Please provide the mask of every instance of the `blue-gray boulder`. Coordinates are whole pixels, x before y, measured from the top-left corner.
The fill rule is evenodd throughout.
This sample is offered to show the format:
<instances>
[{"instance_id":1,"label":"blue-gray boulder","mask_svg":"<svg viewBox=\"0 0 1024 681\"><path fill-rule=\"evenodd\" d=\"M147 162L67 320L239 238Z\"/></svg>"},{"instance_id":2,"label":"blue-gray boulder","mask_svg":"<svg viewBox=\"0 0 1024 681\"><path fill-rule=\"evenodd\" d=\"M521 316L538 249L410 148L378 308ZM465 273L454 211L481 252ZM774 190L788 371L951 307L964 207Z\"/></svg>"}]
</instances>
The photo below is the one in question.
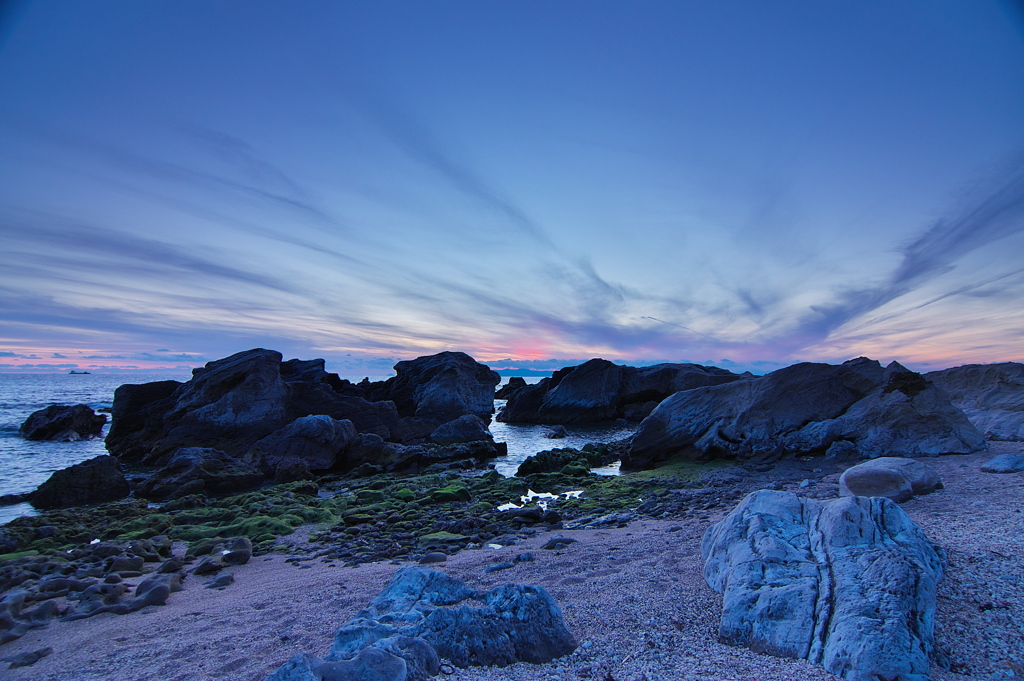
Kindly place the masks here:
<instances>
[{"instance_id":1,"label":"blue-gray boulder","mask_svg":"<svg viewBox=\"0 0 1024 681\"><path fill-rule=\"evenodd\" d=\"M937 585L945 568L944 556L897 504L883 497L849 497L820 502L790 493L762 490L748 495L724 520L708 529L701 543L706 583L724 596L719 635L721 643L745 646L756 652L808 660L849 681L929 681L929 656L933 649Z\"/></svg>"}]
</instances>

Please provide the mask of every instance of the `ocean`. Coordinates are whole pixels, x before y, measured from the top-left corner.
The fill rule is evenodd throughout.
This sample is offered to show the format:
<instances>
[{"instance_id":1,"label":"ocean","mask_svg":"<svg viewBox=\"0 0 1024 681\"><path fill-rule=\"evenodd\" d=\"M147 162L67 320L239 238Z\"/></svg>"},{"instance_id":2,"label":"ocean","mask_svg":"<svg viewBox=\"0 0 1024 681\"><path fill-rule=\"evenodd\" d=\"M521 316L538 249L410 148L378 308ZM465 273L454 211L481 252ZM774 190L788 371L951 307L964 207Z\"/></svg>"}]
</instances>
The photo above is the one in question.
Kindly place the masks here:
<instances>
[{"instance_id":1,"label":"ocean","mask_svg":"<svg viewBox=\"0 0 1024 681\"><path fill-rule=\"evenodd\" d=\"M115 389L120 385L172 379L186 382L191 374L184 372L180 374L32 374L0 373L0 494L31 492L55 471L107 453L102 438L72 442L28 441L18 435L19 427L32 412L54 404L87 404L95 410L110 409ZM509 424L492 421L490 429L496 441L507 443L508 455L495 460L495 470L508 477L513 476L521 463L529 456L543 450L564 447L581 447L590 442L606 442L628 436L634 428L566 426L568 437L561 439L544 438L548 426ZM36 513L28 503L0 507L0 525L16 517ZM618 474L617 464L594 472L607 475ZM540 377L524 377L529 384L539 381ZM495 400L496 410L504 405L504 400ZM348 378L358 382L362 376ZM387 377L371 377L372 381Z\"/></svg>"}]
</instances>

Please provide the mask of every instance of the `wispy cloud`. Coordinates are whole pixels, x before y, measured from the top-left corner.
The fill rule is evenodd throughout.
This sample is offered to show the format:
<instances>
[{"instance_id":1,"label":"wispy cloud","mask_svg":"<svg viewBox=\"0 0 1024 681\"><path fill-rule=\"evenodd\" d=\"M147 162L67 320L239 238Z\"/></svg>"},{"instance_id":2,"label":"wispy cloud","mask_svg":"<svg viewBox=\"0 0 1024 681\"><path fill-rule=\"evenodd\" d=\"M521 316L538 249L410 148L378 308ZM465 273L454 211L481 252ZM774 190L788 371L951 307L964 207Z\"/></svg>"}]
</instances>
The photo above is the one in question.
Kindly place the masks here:
<instances>
[{"instance_id":1,"label":"wispy cloud","mask_svg":"<svg viewBox=\"0 0 1024 681\"><path fill-rule=\"evenodd\" d=\"M1024 231L1024 158L1020 158L1003 170L1000 178L991 185L987 191L979 190L958 210L939 220L900 250L901 262L881 285L851 290L840 294L834 303L818 306L804 320L793 337L794 347L810 345L823 339L847 323L860 318L909 293L938 277L951 271L956 262L973 251L1005 238Z\"/></svg>"}]
</instances>

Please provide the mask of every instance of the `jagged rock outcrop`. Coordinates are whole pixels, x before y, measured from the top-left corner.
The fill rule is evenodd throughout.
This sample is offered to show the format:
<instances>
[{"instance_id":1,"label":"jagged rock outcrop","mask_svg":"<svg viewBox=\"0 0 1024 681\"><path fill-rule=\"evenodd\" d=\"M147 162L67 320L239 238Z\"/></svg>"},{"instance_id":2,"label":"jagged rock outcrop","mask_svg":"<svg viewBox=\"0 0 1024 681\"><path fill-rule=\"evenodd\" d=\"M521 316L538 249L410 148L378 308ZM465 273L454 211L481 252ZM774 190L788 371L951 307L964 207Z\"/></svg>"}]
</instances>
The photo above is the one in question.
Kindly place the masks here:
<instances>
[{"instance_id":1,"label":"jagged rock outcrop","mask_svg":"<svg viewBox=\"0 0 1024 681\"><path fill-rule=\"evenodd\" d=\"M626 418L638 421L645 417L662 400L678 391L732 382L743 377L723 369L692 364L663 364L640 368L618 365L603 359L593 359L581 365L563 368L536 384L523 387L513 393L497 417L498 421L548 424L552 425L594 423Z\"/></svg>"},{"instance_id":2,"label":"jagged rock outcrop","mask_svg":"<svg viewBox=\"0 0 1024 681\"><path fill-rule=\"evenodd\" d=\"M106 414L97 414L86 404L71 405L52 405L32 413L20 426L19 434L29 440L44 440L75 441L99 436L107 420Z\"/></svg>"},{"instance_id":3,"label":"jagged rock outcrop","mask_svg":"<svg viewBox=\"0 0 1024 681\"><path fill-rule=\"evenodd\" d=\"M929 657L932 650L937 586L944 572L944 557L896 503L884 498L849 497L826 501L802 498L790 493L763 490L749 495L724 520L708 529L702 543L706 582L725 597L718 639L723 643L745 646L758 653L806 659L849 681L928 681Z\"/></svg>"},{"instance_id":4,"label":"jagged rock outcrop","mask_svg":"<svg viewBox=\"0 0 1024 681\"><path fill-rule=\"evenodd\" d=\"M1012 362L985 365L973 364L927 373L925 377L945 390L954 405L962 409L970 420L987 439L1019 441L1024 439L1024 364Z\"/></svg>"},{"instance_id":5,"label":"jagged rock outcrop","mask_svg":"<svg viewBox=\"0 0 1024 681\"><path fill-rule=\"evenodd\" d=\"M193 371L193 378L184 384L171 381L119 387L115 394L113 409L114 420L106 441L108 451L124 460L164 466L178 449L189 447L216 449L235 457L246 457L259 441L277 434L291 438L298 449L287 456L288 466L277 460L264 466L266 446L252 454L266 473L275 475L280 466L284 478L305 475L300 460L308 455L317 460L305 463L310 470L317 470L334 445L320 442L327 430L311 422L296 422L308 416L328 416L336 422L349 420L357 433L378 435L384 441L409 444L423 441L442 424L470 413L489 421L497 375L462 353L445 353L396 364L399 376L386 382L353 384L325 371L323 359L282 361L280 352L256 348L221 359ZM281 430L299 427L318 431L313 435ZM314 455L309 445L313 440L321 443L320 452ZM340 450L335 452L338 463L345 460Z\"/></svg>"},{"instance_id":6,"label":"jagged rock outcrop","mask_svg":"<svg viewBox=\"0 0 1024 681\"><path fill-rule=\"evenodd\" d=\"M251 489L262 483L264 477L262 472L219 450L209 448L189 447L177 450L166 465L139 485L136 491L139 496L156 500L175 499L194 494L204 494L208 496L224 495Z\"/></svg>"},{"instance_id":7,"label":"jagged rock outcrop","mask_svg":"<svg viewBox=\"0 0 1024 681\"><path fill-rule=\"evenodd\" d=\"M337 632L331 650L323 661L305 653L295 656L268 677L267 681L313 681L323 678L355 678L421 681L438 673L440 658L458 667L481 666L506 666L518 662L545 663L574 651L577 644L564 622L559 607L543 588L508 584L496 588L485 594L476 593L462 582L443 573L417 566L399 569L392 581L371 604Z\"/></svg>"},{"instance_id":8,"label":"jagged rock outcrop","mask_svg":"<svg viewBox=\"0 0 1024 681\"><path fill-rule=\"evenodd\" d=\"M961 411L952 405L943 390L895 362L883 369L877 361L860 358L838 365L801 363L768 374L717 386L679 392L662 402L641 424L621 465L626 471L653 467L678 454L695 461L719 457L771 462L787 454L796 455L825 453L832 447L855 450L862 459L883 456L932 456L947 453L969 453L985 448L984 439Z\"/></svg>"},{"instance_id":9,"label":"jagged rock outcrop","mask_svg":"<svg viewBox=\"0 0 1024 681\"><path fill-rule=\"evenodd\" d=\"M918 460L898 457L880 457L848 468L840 477L839 483L841 496L885 497L900 504L916 496L932 493L943 486L940 476L934 469Z\"/></svg>"},{"instance_id":10,"label":"jagged rock outcrop","mask_svg":"<svg viewBox=\"0 0 1024 681\"><path fill-rule=\"evenodd\" d=\"M322 472L332 469L357 437L356 429L350 420L337 420L325 415L309 415L297 419L287 426L256 442L242 460L281 483L310 477L312 472Z\"/></svg>"},{"instance_id":11,"label":"jagged rock outcrop","mask_svg":"<svg viewBox=\"0 0 1024 681\"><path fill-rule=\"evenodd\" d=\"M117 459L111 456L103 455L55 472L34 491L28 495L28 500L38 509L50 509L111 501L128 496L130 488Z\"/></svg>"}]
</instances>

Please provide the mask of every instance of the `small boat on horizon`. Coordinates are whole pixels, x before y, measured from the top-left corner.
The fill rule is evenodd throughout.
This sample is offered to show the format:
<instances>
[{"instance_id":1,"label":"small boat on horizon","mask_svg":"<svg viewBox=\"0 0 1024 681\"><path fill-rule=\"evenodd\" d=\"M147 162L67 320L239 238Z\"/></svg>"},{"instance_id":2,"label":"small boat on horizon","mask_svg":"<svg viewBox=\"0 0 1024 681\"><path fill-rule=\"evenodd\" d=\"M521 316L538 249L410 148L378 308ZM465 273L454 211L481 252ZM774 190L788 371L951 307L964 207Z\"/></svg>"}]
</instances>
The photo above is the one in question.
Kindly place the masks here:
<instances>
[{"instance_id":1,"label":"small boat on horizon","mask_svg":"<svg viewBox=\"0 0 1024 681\"><path fill-rule=\"evenodd\" d=\"M70 369L69 374L83 375L84 374L89 374L92 372L84 371L80 371L71 370Z\"/></svg>"}]
</instances>

